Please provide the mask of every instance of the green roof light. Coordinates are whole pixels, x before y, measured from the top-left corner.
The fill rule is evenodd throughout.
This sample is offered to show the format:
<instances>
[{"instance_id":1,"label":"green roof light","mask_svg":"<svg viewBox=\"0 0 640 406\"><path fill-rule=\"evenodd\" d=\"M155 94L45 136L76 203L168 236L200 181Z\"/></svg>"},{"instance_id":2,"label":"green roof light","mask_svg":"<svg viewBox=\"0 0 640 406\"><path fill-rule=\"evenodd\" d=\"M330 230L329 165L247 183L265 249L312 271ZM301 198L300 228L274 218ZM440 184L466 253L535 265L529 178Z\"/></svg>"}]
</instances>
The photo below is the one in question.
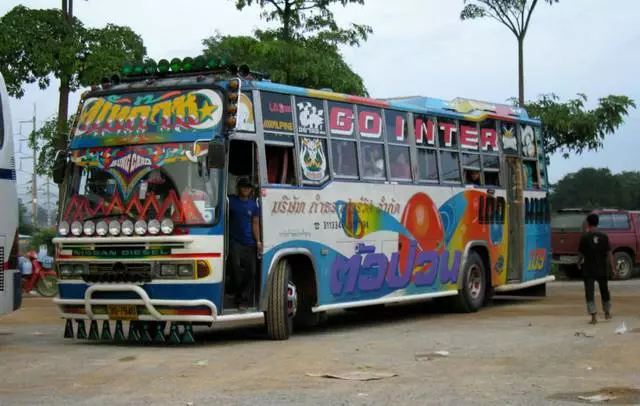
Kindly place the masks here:
<instances>
[{"instance_id":1,"label":"green roof light","mask_svg":"<svg viewBox=\"0 0 640 406\"><path fill-rule=\"evenodd\" d=\"M204 57L202 56L197 56L194 60L194 66L195 70L202 70L205 68L206 62Z\"/></svg>"},{"instance_id":2,"label":"green roof light","mask_svg":"<svg viewBox=\"0 0 640 406\"><path fill-rule=\"evenodd\" d=\"M143 74L144 70L144 66L141 64L136 64L133 68L133 74L135 75L139 75Z\"/></svg>"},{"instance_id":3,"label":"green roof light","mask_svg":"<svg viewBox=\"0 0 640 406\"><path fill-rule=\"evenodd\" d=\"M157 66L156 62L152 59L147 59L149 60L145 61L144 68L144 73L149 75L153 75L155 74L157 70Z\"/></svg>"},{"instance_id":4,"label":"green roof light","mask_svg":"<svg viewBox=\"0 0 640 406\"><path fill-rule=\"evenodd\" d=\"M182 63L182 67L183 71L187 72L192 70L194 66L194 62L193 58L189 57L187 57L183 59Z\"/></svg>"},{"instance_id":5,"label":"green roof light","mask_svg":"<svg viewBox=\"0 0 640 406\"><path fill-rule=\"evenodd\" d=\"M132 74L133 70L133 67L129 64L127 63L121 67L120 73L124 76L128 76Z\"/></svg>"},{"instance_id":6,"label":"green roof light","mask_svg":"<svg viewBox=\"0 0 640 406\"><path fill-rule=\"evenodd\" d=\"M169 61L165 59L161 59L158 63L157 68L159 73L164 74L168 73L169 69L170 69L170 65Z\"/></svg>"},{"instance_id":7,"label":"green roof light","mask_svg":"<svg viewBox=\"0 0 640 406\"><path fill-rule=\"evenodd\" d=\"M173 58L171 61L170 66L171 72L174 73L180 72L181 64L181 62L179 58Z\"/></svg>"}]
</instances>

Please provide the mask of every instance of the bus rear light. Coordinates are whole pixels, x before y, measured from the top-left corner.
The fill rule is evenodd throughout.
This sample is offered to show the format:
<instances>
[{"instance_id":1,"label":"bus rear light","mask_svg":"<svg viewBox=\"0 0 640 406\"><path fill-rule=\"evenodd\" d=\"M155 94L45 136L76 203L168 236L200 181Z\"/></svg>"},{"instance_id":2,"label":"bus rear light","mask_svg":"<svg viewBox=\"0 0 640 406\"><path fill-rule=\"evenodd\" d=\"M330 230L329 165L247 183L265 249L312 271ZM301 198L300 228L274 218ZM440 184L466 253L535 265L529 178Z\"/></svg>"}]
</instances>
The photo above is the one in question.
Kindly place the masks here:
<instances>
[{"instance_id":1,"label":"bus rear light","mask_svg":"<svg viewBox=\"0 0 640 406\"><path fill-rule=\"evenodd\" d=\"M234 117L228 117L226 120L226 125L230 128L234 128L236 125L236 118Z\"/></svg>"},{"instance_id":2,"label":"bus rear light","mask_svg":"<svg viewBox=\"0 0 640 406\"><path fill-rule=\"evenodd\" d=\"M201 279L205 278L210 275L211 271L211 269L207 261L202 260L198 260L197 263L197 279Z\"/></svg>"}]
</instances>

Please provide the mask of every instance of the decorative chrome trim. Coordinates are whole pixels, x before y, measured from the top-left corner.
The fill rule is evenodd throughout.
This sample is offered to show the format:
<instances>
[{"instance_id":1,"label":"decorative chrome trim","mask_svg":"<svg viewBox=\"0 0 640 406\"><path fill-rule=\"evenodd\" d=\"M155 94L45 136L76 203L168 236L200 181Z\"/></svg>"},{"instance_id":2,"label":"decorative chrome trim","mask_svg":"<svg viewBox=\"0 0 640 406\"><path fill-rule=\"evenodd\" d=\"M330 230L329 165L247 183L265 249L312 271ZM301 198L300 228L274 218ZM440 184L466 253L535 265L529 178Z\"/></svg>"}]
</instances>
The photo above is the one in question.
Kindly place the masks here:
<instances>
[{"instance_id":1,"label":"decorative chrome trim","mask_svg":"<svg viewBox=\"0 0 640 406\"><path fill-rule=\"evenodd\" d=\"M312 312L320 312L332 310L352 308L382 304L398 303L402 303L425 300L424 299L445 297L458 295L458 290L450 290L448 291L442 291L422 294L401 296L394 296L368 300L335 304L317 306L312 308Z\"/></svg>"},{"instance_id":2,"label":"decorative chrome trim","mask_svg":"<svg viewBox=\"0 0 640 406\"><path fill-rule=\"evenodd\" d=\"M495 292L506 292L524 289L535 286L555 281L555 276L549 274L549 276L542 278L520 283L516 283L508 284L500 286L494 288Z\"/></svg>"}]
</instances>

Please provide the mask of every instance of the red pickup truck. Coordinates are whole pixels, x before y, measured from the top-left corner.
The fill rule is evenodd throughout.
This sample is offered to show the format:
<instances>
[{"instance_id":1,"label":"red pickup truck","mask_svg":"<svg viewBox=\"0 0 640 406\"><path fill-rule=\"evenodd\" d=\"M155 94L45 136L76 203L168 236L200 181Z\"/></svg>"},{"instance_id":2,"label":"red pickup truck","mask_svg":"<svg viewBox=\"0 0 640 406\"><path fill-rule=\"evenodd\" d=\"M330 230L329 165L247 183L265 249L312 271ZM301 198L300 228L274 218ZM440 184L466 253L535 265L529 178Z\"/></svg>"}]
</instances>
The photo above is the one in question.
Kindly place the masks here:
<instances>
[{"instance_id":1,"label":"red pickup truck","mask_svg":"<svg viewBox=\"0 0 640 406\"><path fill-rule=\"evenodd\" d=\"M635 265L640 264L640 211L630 211L610 209L589 210L583 209L563 209L552 214L551 224L552 228L552 264L558 264L569 278L576 278L580 276L580 272L577 267L578 253L577 253L580 237L586 216L590 213L595 213L599 215L599 229L608 235L612 246L617 270L617 279L629 279L633 274Z\"/></svg>"}]
</instances>

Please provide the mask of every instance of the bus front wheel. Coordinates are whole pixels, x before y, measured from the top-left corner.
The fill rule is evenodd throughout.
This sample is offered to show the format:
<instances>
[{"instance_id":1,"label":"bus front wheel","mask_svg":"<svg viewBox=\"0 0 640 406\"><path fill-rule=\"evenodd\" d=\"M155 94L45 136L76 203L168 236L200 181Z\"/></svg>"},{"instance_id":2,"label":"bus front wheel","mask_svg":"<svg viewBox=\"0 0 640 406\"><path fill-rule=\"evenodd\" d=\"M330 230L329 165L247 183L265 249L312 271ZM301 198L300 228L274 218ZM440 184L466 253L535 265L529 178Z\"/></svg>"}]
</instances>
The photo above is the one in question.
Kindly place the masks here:
<instances>
[{"instance_id":1,"label":"bus front wheel","mask_svg":"<svg viewBox=\"0 0 640 406\"><path fill-rule=\"evenodd\" d=\"M486 274L484 264L481 258L476 252L471 252L467 260L462 274L462 278L459 284L459 291L456 300L456 307L461 311L466 313L475 312L482 307L485 300L486 292Z\"/></svg>"},{"instance_id":2,"label":"bus front wheel","mask_svg":"<svg viewBox=\"0 0 640 406\"><path fill-rule=\"evenodd\" d=\"M265 321L268 335L270 339L277 340L287 340L291 335L293 328L293 319L296 313L297 307L297 292L294 284L290 280L291 269L288 261L282 259L274 271L270 281L270 293L265 314Z\"/></svg>"}]
</instances>

